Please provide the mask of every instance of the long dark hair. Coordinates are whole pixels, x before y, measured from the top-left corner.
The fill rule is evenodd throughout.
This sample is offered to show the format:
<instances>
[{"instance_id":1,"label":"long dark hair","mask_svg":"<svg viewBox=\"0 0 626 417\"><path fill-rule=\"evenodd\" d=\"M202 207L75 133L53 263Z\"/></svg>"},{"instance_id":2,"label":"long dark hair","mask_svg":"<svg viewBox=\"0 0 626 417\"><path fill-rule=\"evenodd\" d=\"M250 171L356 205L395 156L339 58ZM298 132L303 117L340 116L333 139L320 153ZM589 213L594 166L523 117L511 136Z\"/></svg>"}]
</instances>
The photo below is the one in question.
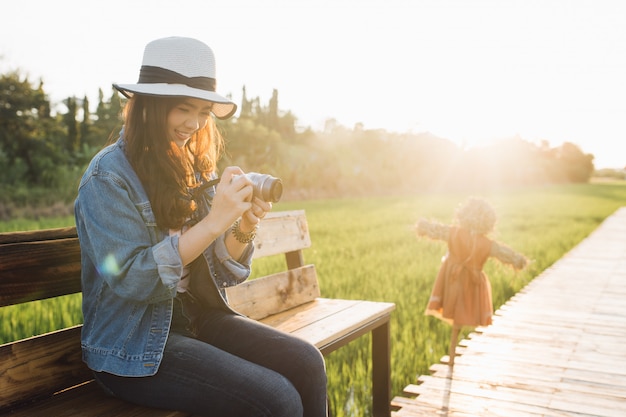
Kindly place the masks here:
<instances>
[{"instance_id":1,"label":"long dark hair","mask_svg":"<svg viewBox=\"0 0 626 417\"><path fill-rule=\"evenodd\" d=\"M167 116L172 109L183 101L185 97L154 97L135 94L126 105L124 111L124 135L126 154L147 192L158 227L179 230L197 207L192 199L190 190L198 184L198 180L207 180L212 172L216 170L218 160L224 150L224 143L212 117L208 119L206 126L195 133L183 148L179 148L167 135Z\"/></svg>"}]
</instances>

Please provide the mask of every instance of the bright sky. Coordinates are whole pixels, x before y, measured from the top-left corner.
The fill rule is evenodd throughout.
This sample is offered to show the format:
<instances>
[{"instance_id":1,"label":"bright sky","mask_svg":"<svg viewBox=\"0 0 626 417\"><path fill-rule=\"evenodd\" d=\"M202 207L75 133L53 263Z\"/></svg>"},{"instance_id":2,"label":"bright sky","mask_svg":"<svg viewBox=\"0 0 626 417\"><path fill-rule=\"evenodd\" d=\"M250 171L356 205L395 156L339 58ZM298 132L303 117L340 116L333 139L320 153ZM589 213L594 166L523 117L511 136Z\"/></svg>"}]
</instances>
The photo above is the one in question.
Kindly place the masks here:
<instances>
[{"instance_id":1,"label":"bright sky","mask_svg":"<svg viewBox=\"0 0 626 417\"><path fill-rule=\"evenodd\" d=\"M31 0L0 5L0 70L18 69L33 81L43 78L45 90L56 103L71 95L97 100L98 87L109 96L111 82L136 83L145 43L157 38L175 35L196 37L208 43L216 53L218 92L231 95L239 103L243 84L251 97L259 96L266 104L275 88L279 90L279 108L292 111L303 125L319 129L328 117L349 128L361 121L367 129L382 128L393 131L428 131L467 146L516 135L530 141L547 140L555 146L569 140L596 157L596 167L626 167L626 1L620 0L428 0L225 0L164 0Z\"/></svg>"}]
</instances>

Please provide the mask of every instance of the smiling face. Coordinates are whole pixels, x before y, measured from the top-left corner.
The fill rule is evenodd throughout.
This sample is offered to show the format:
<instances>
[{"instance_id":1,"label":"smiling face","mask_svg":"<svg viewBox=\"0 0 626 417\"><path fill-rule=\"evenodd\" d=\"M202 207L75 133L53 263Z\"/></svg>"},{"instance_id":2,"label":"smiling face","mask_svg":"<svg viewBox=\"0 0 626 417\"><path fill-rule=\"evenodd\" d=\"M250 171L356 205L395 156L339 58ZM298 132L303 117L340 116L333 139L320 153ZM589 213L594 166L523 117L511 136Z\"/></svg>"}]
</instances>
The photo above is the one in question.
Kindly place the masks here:
<instances>
[{"instance_id":1,"label":"smiling face","mask_svg":"<svg viewBox=\"0 0 626 417\"><path fill-rule=\"evenodd\" d=\"M169 138L178 146L182 148L193 135L197 131L205 127L211 114L211 102L193 98L184 98L181 102L174 106L169 112L167 116L167 133Z\"/></svg>"}]
</instances>

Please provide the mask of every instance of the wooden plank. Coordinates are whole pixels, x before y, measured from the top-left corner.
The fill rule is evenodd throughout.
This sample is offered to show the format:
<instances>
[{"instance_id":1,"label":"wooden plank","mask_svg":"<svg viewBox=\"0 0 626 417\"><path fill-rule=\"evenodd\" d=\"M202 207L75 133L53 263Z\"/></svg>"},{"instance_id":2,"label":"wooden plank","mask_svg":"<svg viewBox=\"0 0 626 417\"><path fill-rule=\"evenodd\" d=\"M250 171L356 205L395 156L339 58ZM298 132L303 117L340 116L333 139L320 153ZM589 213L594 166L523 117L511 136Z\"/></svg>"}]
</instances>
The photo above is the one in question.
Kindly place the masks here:
<instances>
[{"instance_id":1,"label":"wooden plank","mask_svg":"<svg viewBox=\"0 0 626 417\"><path fill-rule=\"evenodd\" d=\"M445 406L424 403L420 403L411 399L400 397L394 397L391 402L392 407L401 407L399 410L392 412L392 416L397 417L429 417L441 415L447 417L478 417L474 414L472 414L453 408L445 408Z\"/></svg>"},{"instance_id":2,"label":"wooden plank","mask_svg":"<svg viewBox=\"0 0 626 417\"><path fill-rule=\"evenodd\" d=\"M455 365L455 378L490 378L505 381L509 380L534 381L538 384L553 384L557 383L566 384L579 384L583 392L595 386L601 387L604 393L626 393L626 379L623 374L622 367L615 367L613 372L600 372L592 366L587 367L572 365L565 361L560 364L542 363L521 360L511 357L491 358L487 355L480 357L469 353ZM448 365L434 364L430 369L434 376L444 377L448 371ZM471 374L471 376L465 375L465 373Z\"/></svg>"},{"instance_id":3,"label":"wooden plank","mask_svg":"<svg viewBox=\"0 0 626 417\"><path fill-rule=\"evenodd\" d=\"M252 280L226 289L227 298L231 307L237 311L251 318L258 320L311 301L320 296L320 292L314 265L309 265L304 267L291 270Z\"/></svg>"},{"instance_id":4,"label":"wooden plank","mask_svg":"<svg viewBox=\"0 0 626 417\"><path fill-rule=\"evenodd\" d=\"M260 320L262 322L277 329L300 336L319 347L323 346L330 341L362 326L389 315L396 307L393 303L372 302L370 301L318 298L311 302Z\"/></svg>"},{"instance_id":5,"label":"wooden plank","mask_svg":"<svg viewBox=\"0 0 626 417\"><path fill-rule=\"evenodd\" d=\"M454 363L454 380L488 385L496 383L501 386L513 389L522 389L530 392L537 391L547 391L556 390L583 395L590 394L596 396L614 396L618 397L624 392L625 382L623 377L619 380L617 376L600 380L604 376L592 370L583 370L575 377L564 377L563 373L564 369L560 367L548 366L530 366L526 365L505 363L499 361L486 366L477 363L465 364ZM449 366L441 364L431 366L432 377L445 378L449 377ZM594 375L598 376L597 381L587 378ZM421 375L418 382L425 382ZM506 372L502 372L503 367L506 367Z\"/></svg>"},{"instance_id":6,"label":"wooden plank","mask_svg":"<svg viewBox=\"0 0 626 417\"><path fill-rule=\"evenodd\" d=\"M11 411L10 417L64 417L87 416L110 417L191 417L189 413L138 406L109 396L93 381L91 381L33 404Z\"/></svg>"},{"instance_id":7,"label":"wooden plank","mask_svg":"<svg viewBox=\"0 0 626 417\"><path fill-rule=\"evenodd\" d=\"M395 406L402 406L402 410L416 410L417 406L417 415L424 416L436 416L454 417L458 416L467 417L544 417L547 415L538 407L511 407L508 403L498 401L483 399L476 399L469 396L457 394L452 394L448 396L444 393L432 393L432 396L441 395L438 402L435 398L430 397L424 401L419 400L420 397L413 401L404 401L399 397L394 398L392 402ZM564 413L556 411L549 413L550 417L597 417L585 414L580 414ZM430 414L422 412L420 407L430 407L432 411Z\"/></svg>"},{"instance_id":8,"label":"wooden plank","mask_svg":"<svg viewBox=\"0 0 626 417\"><path fill-rule=\"evenodd\" d=\"M507 404L494 401L472 401L472 399L453 394L449 397L443 394L439 401L429 398L428 401L420 402L419 397L414 400L407 399L400 397L395 397L392 401L392 405L396 407L402 407L400 411L394 414L400 416L434 416L457 417L521 417L546 416L538 410L526 408L522 410L511 408ZM572 416L567 414L554 413L549 415L552 417L563 416ZM584 414L576 417L587 417ZM408 413L404 414L405 409Z\"/></svg>"},{"instance_id":9,"label":"wooden plank","mask_svg":"<svg viewBox=\"0 0 626 417\"><path fill-rule=\"evenodd\" d=\"M4 306L80 292L80 248L75 227L23 232L0 233L0 307ZM286 253L293 253L311 246L311 242L304 210L269 213L262 221L255 243L255 258Z\"/></svg>"},{"instance_id":10,"label":"wooden plank","mask_svg":"<svg viewBox=\"0 0 626 417\"><path fill-rule=\"evenodd\" d=\"M317 298L315 300L286 311L270 316L259 321L268 325L289 333L291 333L310 325L316 321L316 317L324 317L331 316L336 313L344 310L349 306L359 302L355 300L342 300L322 298Z\"/></svg>"},{"instance_id":11,"label":"wooden plank","mask_svg":"<svg viewBox=\"0 0 626 417\"><path fill-rule=\"evenodd\" d=\"M254 258L256 258L287 253L309 248L311 244L308 226L306 219L304 210L296 210L294 211L270 212L261 222L254 242L255 248Z\"/></svg>"},{"instance_id":12,"label":"wooden plank","mask_svg":"<svg viewBox=\"0 0 626 417\"><path fill-rule=\"evenodd\" d=\"M92 379L92 374L82 361L80 346L80 333L81 325L70 328L30 338L0 346L0 409L33 398L49 396L56 392Z\"/></svg>"},{"instance_id":13,"label":"wooden plank","mask_svg":"<svg viewBox=\"0 0 626 417\"><path fill-rule=\"evenodd\" d=\"M76 238L77 236L76 227L67 227L63 228L56 228L31 231L9 232L0 233L0 245L6 244L30 242L57 239Z\"/></svg>"},{"instance_id":14,"label":"wooden plank","mask_svg":"<svg viewBox=\"0 0 626 417\"><path fill-rule=\"evenodd\" d=\"M497 379L489 382L484 381L477 383L459 380L455 377L453 383L447 378L436 378L424 376L420 379L428 382L421 385L413 385L404 390L411 394L418 395L438 395L443 393L470 396L481 401L498 402L513 410L551 409L566 413L586 412L583 409L592 410L598 415L621 416L626 409L626 404L623 399L614 397L589 393L571 392L565 391L561 385L538 387L513 388L501 385ZM555 408L555 402L557 398L561 398L559 406Z\"/></svg>"},{"instance_id":15,"label":"wooden plank","mask_svg":"<svg viewBox=\"0 0 626 417\"><path fill-rule=\"evenodd\" d=\"M533 345L513 341L505 342L494 339L478 341L475 339L462 341L466 348L460 347L458 352L471 351L474 356L478 357L482 356L491 357L494 361L503 358L541 364L558 364L570 368L584 368L592 365L597 370L603 370L623 374L626 378L626 368L615 368L615 363L623 360L624 355L623 346L621 354L601 353L588 350L580 349L577 344L560 348L548 345L543 346L539 344Z\"/></svg>"},{"instance_id":16,"label":"wooden plank","mask_svg":"<svg viewBox=\"0 0 626 417\"><path fill-rule=\"evenodd\" d=\"M80 292L80 249L77 237L43 241L33 241L21 243L8 243L0 246L0 307L4 306Z\"/></svg>"},{"instance_id":17,"label":"wooden plank","mask_svg":"<svg viewBox=\"0 0 626 417\"><path fill-rule=\"evenodd\" d=\"M382 317L388 316L395 307L393 303L384 303L365 301L341 300L332 300L333 314L321 314L319 309L312 308L296 313L294 317L294 321L286 326L278 325L277 328L291 327L290 332L309 341L320 348L334 340L339 338L361 327ZM313 302L323 306L322 310L328 306L327 299L319 299ZM297 322L298 329L293 328Z\"/></svg>"}]
</instances>

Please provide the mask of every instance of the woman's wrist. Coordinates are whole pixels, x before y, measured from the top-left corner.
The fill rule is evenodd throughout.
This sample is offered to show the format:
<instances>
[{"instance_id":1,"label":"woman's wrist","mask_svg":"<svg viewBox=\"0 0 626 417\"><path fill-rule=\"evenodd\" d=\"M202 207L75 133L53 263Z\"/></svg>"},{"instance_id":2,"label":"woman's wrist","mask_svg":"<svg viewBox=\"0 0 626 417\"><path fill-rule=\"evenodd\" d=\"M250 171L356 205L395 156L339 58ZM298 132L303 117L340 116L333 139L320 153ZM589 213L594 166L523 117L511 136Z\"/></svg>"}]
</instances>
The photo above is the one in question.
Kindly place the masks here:
<instances>
[{"instance_id":1,"label":"woman's wrist","mask_svg":"<svg viewBox=\"0 0 626 417\"><path fill-rule=\"evenodd\" d=\"M216 229L214 224L207 216L197 224L191 227L179 236L179 252L184 265L188 265L199 255L213 242L223 233L223 229Z\"/></svg>"},{"instance_id":2,"label":"woman's wrist","mask_svg":"<svg viewBox=\"0 0 626 417\"><path fill-rule=\"evenodd\" d=\"M244 244L247 244L253 241L256 236L257 228L258 230L258 225L255 225L250 229L246 226L242 227L242 223L248 223L246 222L242 222L242 219L237 219L231 228L232 233L237 241Z\"/></svg>"}]
</instances>

